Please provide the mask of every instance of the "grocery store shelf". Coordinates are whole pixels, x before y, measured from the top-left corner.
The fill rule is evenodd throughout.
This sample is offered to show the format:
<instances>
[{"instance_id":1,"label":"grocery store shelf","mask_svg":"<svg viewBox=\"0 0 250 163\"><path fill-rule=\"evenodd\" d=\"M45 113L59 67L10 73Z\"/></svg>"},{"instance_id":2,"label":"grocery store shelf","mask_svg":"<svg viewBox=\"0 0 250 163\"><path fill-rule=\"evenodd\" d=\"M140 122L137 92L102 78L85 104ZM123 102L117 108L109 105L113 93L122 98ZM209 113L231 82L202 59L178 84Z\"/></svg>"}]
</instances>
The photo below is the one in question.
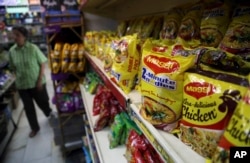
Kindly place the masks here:
<instances>
[{"instance_id":1,"label":"grocery store shelf","mask_svg":"<svg viewBox=\"0 0 250 163\"><path fill-rule=\"evenodd\" d=\"M12 78L8 80L10 81L6 82L7 83L4 87L0 89L0 96L1 96L9 89L11 85L15 82L16 78L13 76L14 77L10 77Z\"/></svg>"},{"instance_id":2,"label":"grocery store shelf","mask_svg":"<svg viewBox=\"0 0 250 163\"><path fill-rule=\"evenodd\" d=\"M96 132L95 133L93 128L96 120L97 120L98 117L92 115L92 111L94 95L89 94L91 93L86 92L84 86L80 84L80 88L86 111L87 119L88 117L90 127L95 144L99 159L101 163L109 163L113 162L126 163L127 161L123 155L125 154L125 146L121 146L117 147L114 149L110 149L109 147L108 134L110 131L110 129L108 128L103 129L100 131Z\"/></svg>"},{"instance_id":3,"label":"grocery store shelf","mask_svg":"<svg viewBox=\"0 0 250 163\"><path fill-rule=\"evenodd\" d=\"M105 84L112 92L121 105L125 108L127 108L128 104L128 103L132 102L135 103L139 103L141 100L141 95L135 90L134 90L128 94L125 94L120 87L118 87L115 83L111 81L109 75L105 72L103 66L104 68L104 63L100 60L94 56L91 55L87 52L85 52L86 59L88 60L91 65L101 78Z\"/></svg>"},{"instance_id":4,"label":"grocery store shelf","mask_svg":"<svg viewBox=\"0 0 250 163\"><path fill-rule=\"evenodd\" d=\"M189 147L182 142L178 138L173 135L163 131L156 129L152 124L147 121L140 115L139 110L139 105L133 104L130 105L132 118L144 134L164 160L168 162L181 163L204 163L206 162L205 158L204 158L198 154Z\"/></svg>"}]
</instances>

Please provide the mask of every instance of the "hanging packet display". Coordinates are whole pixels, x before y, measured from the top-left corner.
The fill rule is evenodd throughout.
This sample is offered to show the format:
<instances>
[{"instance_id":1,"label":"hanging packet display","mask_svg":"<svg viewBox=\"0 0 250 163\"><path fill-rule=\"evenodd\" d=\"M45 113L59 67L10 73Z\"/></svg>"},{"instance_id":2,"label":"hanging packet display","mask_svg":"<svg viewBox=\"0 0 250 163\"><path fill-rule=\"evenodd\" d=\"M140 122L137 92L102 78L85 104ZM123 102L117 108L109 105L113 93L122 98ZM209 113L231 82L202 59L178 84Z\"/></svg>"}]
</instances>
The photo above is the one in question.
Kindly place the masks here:
<instances>
[{"instance_id":1,"label":"hanging packet display","mask_svg":"<svg viewBox=\"0 0 250 163\"><path fill-rule=\"evenodd\" d=\"M241 4L236 7L233 14L231 23L230 23L227 31L226 32L224 37L219 46L220 49L227 51L231 53L243 56L250 53L250 7L249 3L247 4Z\"/></svg>"},{"instance_id":2,"label":"hanging packet display","mask_svg":"<svg viewBox=\"0 0 250 163\"><path fill-rule=\"evenodd\" d=\"M86 59L85 61L84 52L84 45L83 44L79 44L78 51L78 60L77 67L76 68L78 72L83 72L84 70Z\"/></svg>"},{"instance_id":3,"label":"hanging packet display","mask_svg":"<svg viewBox=\"0 0 250 163\"><path fill-rule=\"evenodd\" d=\"M142 66L141 83L141 93L143 97L143 102L141 107L140 112L144 118L154 125L169 124L169 127L165 127L169 132L173 129L170 124L176 121L181 117L182 101L183 74L183 73L190 68L194 66L195 62L195 55L190 55L186 57L179 55L174 56L170 56L169 51L163 46L155 46L149 39L145 44L143 48L142 60L141 61Z\"/></svg>"},{"instance_id":4,"label":"hanging packet display","mask_svg":"<svg viewBox=\"0 0 250 163\"><path fill-rule=\"evenodd\" d=\"M71 47L69 43L65 43L63 46L62 53L62 67L61 69L63 73L66 73L68 71L68 67L70 62L70 47Z\"/></svg>"},{"instance_id":5,"label":"hanging packet display","mask_svg":"<svg viewBox=\"0 0 250 163\"><path fill-rule=\"evenodd\" d=\"M230 6L226 3L220 2L216 2L208 4L207 4L203 12L200 29L201 40L201 44L202 46L213 47L217 47L223 38L226 31L228 27L229 22L231 17L231 10Z\"/></svg>"},{"instance_id":6,"label":"hanging packet display","mask_svg":"<svg viewBox=\"0 0 250 163\"><path fill-rule=\"evenodd\" d=\"M61 56L62 50L61 52L62 48L62 44L60 43L56 43L54 49L51 53L50 55L51 55L52 68L52 72L56 74L57 73L60 71L61 67Z\"/></svg>"},{"instance_id":7,"label":"hanging packet display","mask_svg":"<svg viewBox=\"0 0 250 163\"><path fill-rule=\"evenodd\" d=\"M70 52L70 62L68 68L68 72L76 72L77 68L78 60L78 48L79 44L77 43L75 43L71 45Z\"/></svg>"},{"instance_id":8,"label":"hanging packet display","mask_svg":"<svg viewBox=\"0 0 250 163\"><path fill-rule=\"evenodd\" d=\"M202 156L206 158L211 159L216 148L218 144L220 138L230 118L238 103L246 92L249 85L248 81L245 77L241 77L237 75L231 75L225 72L217 70L218 71L213 71L212 69L208 70L193 69L185 73L184 78L183 92L182 113L182 119L180 125L181 134L180 137L181 141L191 146L192 149Z\"/></svg>"},{"instance_id":9,"label":"hanging packet display","mask_svg":"<svg viewBox=\"0 0 250 163\"><path fill-rule=\"evenodd\" d=\"M186 47L193 48L198 47L200 44L200 25L202 16L203 8L203 4L201 3L196 3L196 4L189 8L186 13L181 22L181 24L178 31L177 41L181 44Z\"/></svg>"},{"instance_id":10,"label":"hanging packet display","mask_svg":"<svg viewBox=\"0 0 250 163\"><path fill-rule=\"evenodd\" d=\"M230 147L249 147L250 145L249 137L250 129L250 122L249 124L250 118L250 88L249 88L245 95L242 98L232 116L226 128L225 129L223 134L216 149L212 158L212 162L215 163L229 163L230 153Z\"/></svg>"},{"instance_id":11,"label":"hanging packet display","mask_svg":"<svg viewBox=\"0 0 250 163\"><path fill-rule=\"evenodd\" d=\"M135 84L136 77L137 75L140 62L139 59L139 55L137 49L137 35L135 34L136 35L132 35L124 36L124 37L120 39L117 46L113 64L112 63L111 75L111 79L117 83L125 93L128 93L134 88Z\"/></svg>"}]
</instances>

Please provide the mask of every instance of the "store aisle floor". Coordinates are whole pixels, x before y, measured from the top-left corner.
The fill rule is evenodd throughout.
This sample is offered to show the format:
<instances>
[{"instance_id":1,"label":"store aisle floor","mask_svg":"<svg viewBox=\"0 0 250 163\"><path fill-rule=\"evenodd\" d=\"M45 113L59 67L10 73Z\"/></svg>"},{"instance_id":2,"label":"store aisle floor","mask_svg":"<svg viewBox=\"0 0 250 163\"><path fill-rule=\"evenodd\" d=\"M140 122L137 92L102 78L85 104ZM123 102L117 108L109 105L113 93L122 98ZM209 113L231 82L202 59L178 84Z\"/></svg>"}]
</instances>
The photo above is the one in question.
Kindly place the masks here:
<instances>
[{"instance_id":1,"label":"store aisle floor","mask_svg":"<svg viewBox=\"0 0 250 163\"><path fill-rule=\"evenodd\" d=\"M60 148L60 146L55 146L54 139L53 130L50 126L48 120L38 107L36 107L37 114L40 126L40 130L37 135L33 138L29 138L30 128L28 124L26 116L24 112L22 112L18 125L18 127L13 136L12 139L7 148L3 163L63 163L64 161ZM50 99L52 98L54 93L53 90L53 86L50 75L50 71L47 64L45 72L47 81L47 88L49 95ZM23 107L22 103L20 100L18 106L19 107L15 109L22 109ZM53 110L56 111L55 106L50 101L50 105Z\"/></svg>"}]
</instances>

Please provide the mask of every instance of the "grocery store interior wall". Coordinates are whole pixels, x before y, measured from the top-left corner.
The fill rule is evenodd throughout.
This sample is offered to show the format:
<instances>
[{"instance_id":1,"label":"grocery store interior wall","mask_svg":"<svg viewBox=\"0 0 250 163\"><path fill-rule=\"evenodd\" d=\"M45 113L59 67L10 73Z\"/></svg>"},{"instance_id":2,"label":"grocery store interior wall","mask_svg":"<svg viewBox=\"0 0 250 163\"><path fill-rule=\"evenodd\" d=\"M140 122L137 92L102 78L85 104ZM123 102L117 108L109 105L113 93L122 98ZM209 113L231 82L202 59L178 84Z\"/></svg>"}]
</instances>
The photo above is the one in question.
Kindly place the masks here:
<instances>
[{"instance_id":1,"label":"grocery store interior wall","mask_svg":"<svg viewBox=\"0 0 250 163\"><path fill-rule=\"evenodd\" d=\"M85 31L96 30L94 31L107 30L112 30L112 31L116 30L118 23L116 20L100 16L88 13L84 13L85 21Z\"/></svg>"}]
</instances>

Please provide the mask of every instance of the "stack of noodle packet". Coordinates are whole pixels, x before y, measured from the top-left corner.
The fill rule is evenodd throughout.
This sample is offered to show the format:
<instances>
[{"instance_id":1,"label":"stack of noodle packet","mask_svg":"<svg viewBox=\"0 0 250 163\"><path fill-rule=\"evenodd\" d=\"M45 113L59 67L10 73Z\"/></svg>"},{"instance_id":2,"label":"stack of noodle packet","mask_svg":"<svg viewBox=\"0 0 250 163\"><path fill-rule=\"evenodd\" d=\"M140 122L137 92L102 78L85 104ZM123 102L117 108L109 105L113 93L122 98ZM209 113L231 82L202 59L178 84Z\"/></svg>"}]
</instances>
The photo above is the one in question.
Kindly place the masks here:
<instances>
[{"instance_id":1,"label":"stack of noodle packet","mask_svg":"<svg viewBox=\"0 0 250 163\"><path fill-rule=\"evenodd\" d=\"M235 55L216 49L209 48L207 49L203 49L202 53L199 57L198 61L198 65L195 69L191 69L185 73L184 78L183 93L182 116L180 124L180 131L181 129L180 139L200 155L208 159L212 159L221 137L234 111L248 90L249 83L245 69L250 70L247 63L242 60L235 61ZM242 62L242 66L235 66L237 62Z\"/></svg>"}]
</instances>

